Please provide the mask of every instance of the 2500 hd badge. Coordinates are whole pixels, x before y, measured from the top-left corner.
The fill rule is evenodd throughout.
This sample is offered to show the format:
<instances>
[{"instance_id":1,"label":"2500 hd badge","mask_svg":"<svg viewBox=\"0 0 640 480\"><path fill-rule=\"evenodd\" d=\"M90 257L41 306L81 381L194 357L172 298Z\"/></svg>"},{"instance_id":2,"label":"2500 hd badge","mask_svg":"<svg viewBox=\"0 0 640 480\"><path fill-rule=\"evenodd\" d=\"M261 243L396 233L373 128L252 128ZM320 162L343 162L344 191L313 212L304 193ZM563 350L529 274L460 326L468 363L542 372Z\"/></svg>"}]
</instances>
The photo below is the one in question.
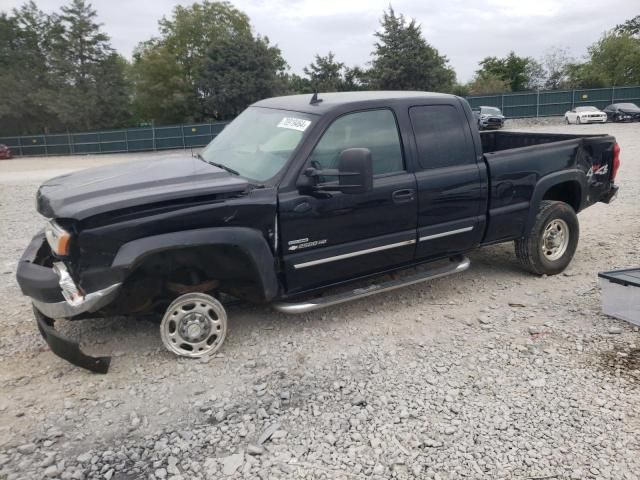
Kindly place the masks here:
<instances>
[{"instance_id":1,"label":"2500 hd badge","mask_svg":"<svg viewBox=\"0 0 640 480\"><path fill-rule=\"evenodd\" d=\"M227 298L271 304L280 312L305 312L462 271L470 267L465 252L489 244L514 241L516 258L529 273L552 275L563 271L577 250L579 234L578 213L596 202L610 203L617 191L615 180L620 163L620 148L610 135L574 135L496 131L479 133L471 108L464 99L450 95L420 92L356 92L280 97L256 102L241 114L197 156L184 155L86 170L48 180L37 191L37 209L47 220L44 230L35 236L18 264L17 279L24 294L32 298L37 324L54 353L92 371L107 372L110 358L86 356L75 342L55 331L55 321L102 317L152 315L160 319L160 338L169 351L185 357L209 356L222 347L229 325L224 304ZM332 287L369 278L374 283L332 293ZM397 271L404 273L382 281L380 274Z\"/></svg>"}]
</instances>

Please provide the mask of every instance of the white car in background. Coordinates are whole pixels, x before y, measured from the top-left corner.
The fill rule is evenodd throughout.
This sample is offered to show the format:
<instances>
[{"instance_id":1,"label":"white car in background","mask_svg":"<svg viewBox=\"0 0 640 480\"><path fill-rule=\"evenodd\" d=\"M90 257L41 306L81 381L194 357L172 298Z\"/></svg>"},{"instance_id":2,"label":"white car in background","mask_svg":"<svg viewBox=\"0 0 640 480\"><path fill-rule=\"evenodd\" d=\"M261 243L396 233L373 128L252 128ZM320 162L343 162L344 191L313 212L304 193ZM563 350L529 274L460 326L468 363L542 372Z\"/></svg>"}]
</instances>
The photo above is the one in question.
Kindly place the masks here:
<instances>
[{"instance_id":1,"label":"white car in background","mask_svg":"<svg viewBox=\"0 0 640 480\"><path fill-rule=\"evenodd\" d=\"M591 106L580 106L582 107L577 107L565 113L565 120L567 124L573 123L577 124L594 123L606 123L607 119L607 114L595 107Z\"/></svg>"}]
</instances>

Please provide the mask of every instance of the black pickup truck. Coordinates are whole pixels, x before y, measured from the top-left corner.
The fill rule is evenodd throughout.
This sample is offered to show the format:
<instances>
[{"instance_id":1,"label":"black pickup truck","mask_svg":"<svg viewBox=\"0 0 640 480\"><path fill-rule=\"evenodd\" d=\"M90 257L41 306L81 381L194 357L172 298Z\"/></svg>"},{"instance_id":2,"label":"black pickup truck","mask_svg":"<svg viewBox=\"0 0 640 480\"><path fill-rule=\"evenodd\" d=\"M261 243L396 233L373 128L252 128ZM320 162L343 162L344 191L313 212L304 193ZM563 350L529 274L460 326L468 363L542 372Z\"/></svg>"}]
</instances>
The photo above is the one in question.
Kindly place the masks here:
<instances>
[{"instance_id":1,"label":"black pickup truck","mask_svg":"<svg viewBox=\"0 0 640 480\"><path fill-rule=\"evenodd\" d=\"M193 357L209 355L219 349L227 332L226 298L272 303L279 312L300 313L464 270L470 265L464 253L483 245L515 241L516 256L525 269L536 274L558 274L568 265L577 247L579 234L577 213L596 202L610 202L618 192L614 181L619 165L619 148L612 136L505 132L479 133L468 102L456 96L419 92L361 92L279 97L256 102L235 119L202 152L91 169L54 178L42 184L37 194L37 209L49 222L34 238L18 264L17 278L24 294L32 298L38 326L55 354L96 372L107 372L109 357L87 357L77 344L54 330L54 319L72 320L120 315L158 315L163 345L178 355ZM328 288L400 270L407 270L386 280L355 287Z\"/></svg>"}]
</instances>

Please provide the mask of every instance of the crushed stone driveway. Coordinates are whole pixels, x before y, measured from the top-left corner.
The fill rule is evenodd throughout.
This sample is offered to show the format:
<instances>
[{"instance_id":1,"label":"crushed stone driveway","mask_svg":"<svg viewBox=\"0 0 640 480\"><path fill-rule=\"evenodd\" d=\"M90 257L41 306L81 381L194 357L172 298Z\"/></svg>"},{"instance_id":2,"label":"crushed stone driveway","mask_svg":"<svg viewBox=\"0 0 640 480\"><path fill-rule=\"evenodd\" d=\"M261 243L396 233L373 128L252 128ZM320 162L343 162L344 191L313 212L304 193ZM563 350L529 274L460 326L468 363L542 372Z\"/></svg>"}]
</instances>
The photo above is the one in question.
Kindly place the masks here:
<instances>
[{"instance_id":1,"label":"crushed stone driveway","mask_svg":"<svg viewBox=\"0 0 640 480\"><path fill-rule=\"evenodd\" d=\"M54 356L39 335L29 307L15 283L15 265L27 243L45 222L33 209L36 187L48 177L96 165L175 154L165 152L125 155L17 159L0 162L0 322L0 479L45 478L72 479L174 479L258 478L357 479L371 478L498 479L637 479L640 471L640 339L637 327L601 314L597 272L640 264L640 124L564 125L557 121L509 121L507 127L535 131L615 134L621 147L620 195L612 205L597 204L580 214L581 236L576 256L565 273L551 277L536 277L519 269L511 243L473 251L468 272L292 318L262 306L234 305L229 308L230 333L220 354L205 361L176 358L162 347L157 323L131 318L86 321L63 325L65 332L80 339L87 353L113 355L111 373L102 376L83 371Z\"/></svg>"}]
</instances>

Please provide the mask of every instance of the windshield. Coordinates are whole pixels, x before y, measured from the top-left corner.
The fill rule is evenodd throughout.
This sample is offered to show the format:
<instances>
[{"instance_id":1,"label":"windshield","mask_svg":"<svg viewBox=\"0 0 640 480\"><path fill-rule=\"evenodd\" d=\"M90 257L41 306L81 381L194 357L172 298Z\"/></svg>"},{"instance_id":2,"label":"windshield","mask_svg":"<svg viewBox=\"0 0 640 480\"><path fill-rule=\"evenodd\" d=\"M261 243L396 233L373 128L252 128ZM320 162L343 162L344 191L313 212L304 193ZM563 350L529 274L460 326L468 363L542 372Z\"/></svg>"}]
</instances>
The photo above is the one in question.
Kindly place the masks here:
<instances>
[{"instance_id":1,"label":"windshield","mask_svg":"<svg viewBox=\"0 0 640 480\"><path fill-rule=\"evenodd\" d=\"M481 107L481 112L482 114L495 115L502 115L500 110L498 108L490 107Z\"/></svg>"},{"instance_id":2,"label":"windshield","mask_svg":"<svg viewBox=\"0 0 640 480\"><path fill-rule=\"evenodd\" d=\"M315 119L314 115L289 111L252 107L247 109L232 121L201 153L202 159L213 164L218 164L236 172L243 177L261 182L269 179L276 175L285 165L293 151L299 143L304 133L310 126Z\"/></svg>"},{"instance_id":3,"label":"windshield","mask_svg":"<svg viewBox=\"0 0 640 480\"><path fill-rule=\"evenodd\" d=\"M598 112L599 110L595 107L590 106L587 106L583 107L578 107L574 110L577 112Z\"/></svg>"},{"instance_id":4,"label":"windshield","mask_svg":"<svg viewBox=\"0 0 640 480\"><path fill-rule=\"evenodd\" d=\"M618 108L639 109L637 108L639 107L632 103L621 103L623 104L618 104Z\"/></svg>"}]
</instances>

